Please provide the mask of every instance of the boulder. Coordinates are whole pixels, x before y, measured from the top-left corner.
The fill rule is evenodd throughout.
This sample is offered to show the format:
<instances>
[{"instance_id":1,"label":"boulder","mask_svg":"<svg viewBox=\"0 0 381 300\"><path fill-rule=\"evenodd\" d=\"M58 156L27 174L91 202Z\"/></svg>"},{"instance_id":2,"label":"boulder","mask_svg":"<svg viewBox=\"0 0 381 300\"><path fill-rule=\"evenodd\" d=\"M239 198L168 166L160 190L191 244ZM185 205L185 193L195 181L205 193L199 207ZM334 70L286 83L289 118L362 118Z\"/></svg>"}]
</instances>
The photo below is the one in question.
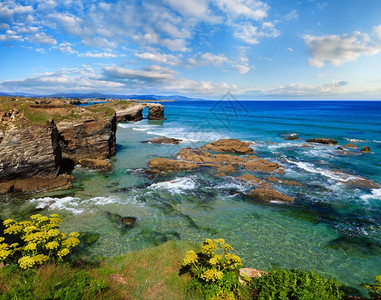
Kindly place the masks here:
<instances>
[{"instance_id":1,"label":"boulder","mask_svg":"<svg viewBox=\"0 0 381 300\"><path fill-rule=\"evenodd\" d=\"M339 146L338 148L337 146L337 150L341 151L345 150L343 148Z\"/></svg>"},{"instance_id":2,"label":"boulder","mask_svg":"<svg viewBox=\"0 0 381 300\"><path fill-rule=\"evenodd\" d=\"M288 136L283 138L285 140L298 140L299 138L296 134L292 134Z\"/></svg>"},{"instance_id":3,"label":"boulder","mask_svg":"<svg viewBox=\"0 0 381 300\"><path fill-rule=\"evenodd\" d=\"M243 175L242 175L238 177L237 178L237 179L253 184L260 184L264 182L260 179L249 174L245 174Z\"/></svg>"},{"instance_id":4,"label":"boulder","mask_svg":"<svg viewBox=\"0 0 381 300\"><path fill-rule=\"evenodd\" d=\"M105 159L101 159L83 158L78 158L80 159L76 159L75 162L81 164L83 167L93 169L99 169L111 172L113 170L113 166L109 161Z\"/></svg>"},{"instance_id":5,"label":"boulder","mask_svg":"<svg viewBox=\"0 0 381 300\"><path fill-rule=\"evenodd\" d=\"M265 275L268 275L269 273L265 271L258 270L253 268L241 268L239 271L240 276L247 278L259 278Z\"/></svg>"},{"instance_id":6,"label":"boulder","mask_svg":"<svg viewBox=\"0 0 381 300\"><path fill-rule=\"evenodd\" d=\"M200 148L203 149L208 150L216 152L228 153L245 154L253 154L253 149L249 146L253 143L245 142L243 142L237 139L222 139L208 144Z\"/></svg>"},{"instance_id":7,"label":"boulder","mask_svg":"<svg viewBox=\"0 0 381 300\"><path fill-rule=\"evenodd\" d=\"M160 104L156 103L149 103L145 105L149 108L148 119L149 120L165 120L164 115L164 106Z\"/></svg>"},{"instance_id":8,"label":"boulder","mask_svg":"<svg viewBox=\"0 0 381 300\"><path fill-rule=\"evenodd\" d=\"M309 143L317 143L331 145L336 145L337 143L337 141L333 139L325 138L315 138L313 139L307 139L306 141Z\"/></svg>"},{"instance_id":9,"label":"boulder","mask_svg":"<svg viewBox=\"0 0 381 300\"><path fill-rule=\"evenodd\" d=\"M192 162L176 160L173 160L165 158L154 158L156 159L151 159L149 162L149 167L154 169L158 171L173 171L177 172L178 171L182 171L193 170L199 167L196 163Z\"/></svg>"},{"instance_id":10,"label":"boulder","mask_svg":"<svg viewBox=\"0 0 381 300\"><path fill-rule=\"evenodd\" d=\"M291 202L295 199L292 197L287 196L279 192L272 188L269 188L259 187L249 192L249 196L254 199L260 201L264 202L275 201L287 202Z\"/></svg>"},{"instance_id":11,"label":"boulder","mask_svg":"<svg viewBox=\"0 0 381 300\"><path fill-rule=\"evenodd\" d=\"M352 148L357 149L360 147L354 144L348 143L343 146L347 148Z\"/></svg>"},{"instance_id":12,"label":"boulder","mask_svg":"<svg viewBox=\"0 0 381 300\"><path fill-rule=\"evenodd\" d=\"M284 172L284 168L280 165L274 162L271 162L264 159L256 159L258 160L253 160L243 163L243 167L244 166L246 170L270 173L274 172L275 173L283 174Z\"/></svg>"},{"instance_id":13,"label":"boulder","mask_svg":"<svg viewBox=\"0 0 381 300\"><path fill-rule=\"evenodd\" d=\"M274 177L267 177L266 180L270 182L278 183L283 184L297 186L302 186L304 185L299 182L291 180L284 180Z\"/></svg>"},{"instance_id":14,"label":"boulder","mask_svg":"<svg viewBox=\"0 0 381 300\"><path fill-rule=\"evenodd\" d=\"M182 141L181 139L171 138L162 137L158 137L148 140L140 142L143 143L160 144L178 144Z\"/></svg>"},{"instance_id":15,"label":"boulder","mask_svg":"<svg viewBox=\"0 0 381 300\"><path fill-rule=\"evenodd\" d=\"M370 153L371 151L370 147L364 146L361 150L362 153Z\"/></svg>"},{"instance_id":16,"label":"boulder","mask_svg":"<svg viewBox=\"0 0 381 300\"><path fill-rule=\"evenodd\" d=\"M338 181L350 186L364 188L380 188L379 184L363 177L357 176L343 172L339 170L333 170L332 172L336 175L338 176Z\"/></svg>"}]
</instances>

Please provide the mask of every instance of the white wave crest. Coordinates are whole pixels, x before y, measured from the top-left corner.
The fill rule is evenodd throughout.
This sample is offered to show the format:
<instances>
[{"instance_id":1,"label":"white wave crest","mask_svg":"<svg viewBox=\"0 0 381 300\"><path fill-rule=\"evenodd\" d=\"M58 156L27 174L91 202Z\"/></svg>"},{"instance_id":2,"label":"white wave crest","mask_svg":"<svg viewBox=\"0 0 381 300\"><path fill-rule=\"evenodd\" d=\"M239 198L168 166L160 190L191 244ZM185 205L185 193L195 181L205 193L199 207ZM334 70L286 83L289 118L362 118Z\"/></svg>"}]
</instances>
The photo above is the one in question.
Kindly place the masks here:
<instances>
[{"instance_id":1,"label":"white wave crest","mask_svg":"<svg viewBox=\"0 0 381 300\"><path fill-rule=\"evenodd\" d=\"M192 190L196 188L196 183L195 176L188 176L190 177L185 177L177 178L173 180L156 183L149 186L150 189L161 190L166 190L172 194L181 194L185 192L187 190Z\"/></svg>"},{"instance_id":2,"label":"white wave crest","mask_svg":"<svg viewBox=\"0 0 381 300\"><path fill-rule=\"evenodd\" d=\"M381 200L381 189L372 189L371 192L371 194L368 194L360 196L361 199L365 201L367 201L371 199Z\"/></svg>"}]
</instances>

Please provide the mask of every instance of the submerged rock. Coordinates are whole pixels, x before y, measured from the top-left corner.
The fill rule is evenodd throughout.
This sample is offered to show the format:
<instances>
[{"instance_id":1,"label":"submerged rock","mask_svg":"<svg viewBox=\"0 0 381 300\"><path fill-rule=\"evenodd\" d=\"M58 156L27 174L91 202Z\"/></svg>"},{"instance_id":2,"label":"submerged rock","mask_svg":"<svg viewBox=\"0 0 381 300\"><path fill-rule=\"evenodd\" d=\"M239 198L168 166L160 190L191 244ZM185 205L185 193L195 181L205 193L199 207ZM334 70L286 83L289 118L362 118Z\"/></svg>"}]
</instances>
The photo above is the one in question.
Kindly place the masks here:
<instances>
[{"instance_id":1,"label":"submerged rock","mask_svg":"<svg viewBox=\"0 0 381 300\"><path fill-rule=\"evenodd\" d=\"M264 202L275 201L287 202L291 202L295 199L292 197L287 196L279 192L272 188L269 188L259 187L249 192L249 196L255 199L256 200Z\"/></svg>"},{"instance_id":2,"label":"submerged rock","mask_svg":"<svg viewBox=\"0 0 381 300\"><path fill-rule=\"evenodd\" d=\"M303 184L299 182L291 180L284 180L274 177L267 177L266 180L270 182L278 183L283 184L297 186L303 186Z\"/></svg>"},{"instance_id":3,"label":"submerged rock","mask_svg":"<svg viewBox=\"0 0 381 300\"><path fill-rule=\"evenodd\" d=\"M370 147L364 146L361 150L362 153L370 153L371 151Z\"/></svg>"},{"instance_id":4,"label":"submerged rock","mask_svg":"<svg viewBox=\"0 0 381 300\"><path fill-rule=\"evenodd\" d=\"M296 134L292 134L288 136L283 138L285 140L298 140L299 138Z\"/></svg>"},{"instance_id":5,"label":"submerged rock","mask_svg":"<svg viewBox=\"0 0 381 300\"><path fill-rule=\"evenodd\" d=\"M121 228L132 228L134 225L137 219L136 217L129 217L131 216L124 217L118 214L114 213L106 212L106 215L110 221L118 227Z\"/></svg>"},{"instance_id":6,"label":"submerged rock","mask_svg":"<svg viewBox=\"0 0 381 300\"><path fill-rule=\"evenodd\" d=\"M237 178L237 179L253 184L260 184L264 182L258 178L253 176L254 175L247 174L243 174L245 175L242 175L238 177Z\"/></svg>"},{"instance_id":7,"label":"submerged rock","mask_svg":"<svg viewBox=\"0 0 381 300\"><path fill-rule=\"evenodd\" d=\"M368 179L358 176L352 175L338 170L331 171L338 176L338 181L339 181L347 185L363 188L380 188L380 185L377 183Z\"/></svg>"},{"instance_id":8,"label":"submerged rock","mask_svg":"<svg viewBox=\"0 0 381 300\"><path fill-rule=\"evenodd\" d=\"M313 139L307 139L306 141L309 143L317 143L331 145L336 145L337 143L337 141L333 139L325 138L315 138Z\"/></svg>"},{"instance_id":9,"label":"submerged rock","mask_svg":"<svg viewBox=\"0 0 381 300\"><path fill-rule=\"evenodd\" d=\"M343 146L347 148L352 148L357 149L360 147L354 144L348 143Z\"/></svg>"},{"instance_id":10,"label":"submerged rock","mask_svg":"<svg viewBox=\"0 0 381 300\"><path fill-rule=\"evenodd\" d=\"M253 148L249 147L252 143L247 142L243 142L237 139L222 139L208 144L200 148L216 152L230 153L243 154L249 154L253 153Z\"/></svg>"},{"instance_id":11,"label":"submerged rock","mask_svg":"<svg viewBox=\"0 0 381 300\"><path fill-rule=\"evenodd\" d=\"M159 137L148 140L140 142L143 143L160 144L178 144L183 141L180 139L172 138L162 137Z\"/></svg>"}]
</instances>

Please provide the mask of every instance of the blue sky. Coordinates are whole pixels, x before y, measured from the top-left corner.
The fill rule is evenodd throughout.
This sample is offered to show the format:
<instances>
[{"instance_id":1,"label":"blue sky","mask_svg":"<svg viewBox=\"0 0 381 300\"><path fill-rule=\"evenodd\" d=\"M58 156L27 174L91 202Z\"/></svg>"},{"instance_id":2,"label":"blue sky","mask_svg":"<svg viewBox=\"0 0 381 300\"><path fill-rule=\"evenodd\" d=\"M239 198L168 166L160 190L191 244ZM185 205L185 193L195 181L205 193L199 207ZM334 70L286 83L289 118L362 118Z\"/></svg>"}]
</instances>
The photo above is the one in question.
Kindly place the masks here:
<instances>
[{"instance_id":1,"label":"blue sky","mask_svg":"<svg viewBox=\"0 0 381 300\"><path fill-rule=\"evenodd\" d=\"M333 1L315 0L296 1L282 0L187 0L137 1L31 0L27 1L3 0L0 5L0 92L24 92L46 94L58 92L95 92L125 94L142 94L181 95L211 99L220 99L228 90L239 99L381 99L381 0L337 0Z\"/></svg>"}]
</instances>

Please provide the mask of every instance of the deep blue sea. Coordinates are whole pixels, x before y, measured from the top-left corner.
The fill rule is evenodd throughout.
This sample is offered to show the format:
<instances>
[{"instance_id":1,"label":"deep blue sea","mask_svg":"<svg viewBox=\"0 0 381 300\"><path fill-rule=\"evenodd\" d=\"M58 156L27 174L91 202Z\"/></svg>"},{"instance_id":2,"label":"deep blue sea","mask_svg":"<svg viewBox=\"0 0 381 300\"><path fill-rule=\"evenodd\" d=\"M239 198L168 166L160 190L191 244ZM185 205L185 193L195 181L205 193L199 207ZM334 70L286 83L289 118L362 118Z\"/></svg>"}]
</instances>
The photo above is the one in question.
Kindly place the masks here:
<instances>
[{"instance_id":1,"label":"deep blue sea","mask_svg":"<svg viewBox=\"0 0 381 300\"><path fill-rule=\"evenodd\" d=\"M117 255L159 244L167 240L189 240L199 243L206 238L224 238L235 247L237 254L243 258L245 266L266 270L274 266L291 267L317 271L328 276L334 276L347 285L358 288L360 282L372 282L375 275L381 274L381 188L360 188L346 184L348 180L362 177L381 184L381 101L237 101L208 101L164 102L166 121L143 121L119 124L117 132L117 155L111 159L115 167L113 172L105 173L77 168L73 172L77 179L72 190L21 197L7 196L0 203L0 217L25 217L37 208L43 209L43 213L58 213L64 217L63 229L100 233L100 239L88 249L87 256L106 256ZM235 179L237 175L249 173L263 179L269 174L244 172L220 177L208 172L190 172L151 177L144 172L149 160L156 157L175 158L178 151L185 147L197 147L222 138L234 138L254 142L253 148L257 155L285 166L285 173L279 178L300 181L304 186L273 185L280 191L295 198L294 203L257 203L245 195L254 187ZM306 138L335 138L341 146L348 143L371 147L371 154L362 154L360 150L347 149L348 153L338 151L337 146L317 145L306 146ZM128 230L121 230L107 218L107 212L136 217L135 227ZM139 142L159 136L179 138L184 141L178 145L165 145L143 144ZM298 134L299 140L291 142L282 138L291 134Z\"/></svg>"}]
</instances>

